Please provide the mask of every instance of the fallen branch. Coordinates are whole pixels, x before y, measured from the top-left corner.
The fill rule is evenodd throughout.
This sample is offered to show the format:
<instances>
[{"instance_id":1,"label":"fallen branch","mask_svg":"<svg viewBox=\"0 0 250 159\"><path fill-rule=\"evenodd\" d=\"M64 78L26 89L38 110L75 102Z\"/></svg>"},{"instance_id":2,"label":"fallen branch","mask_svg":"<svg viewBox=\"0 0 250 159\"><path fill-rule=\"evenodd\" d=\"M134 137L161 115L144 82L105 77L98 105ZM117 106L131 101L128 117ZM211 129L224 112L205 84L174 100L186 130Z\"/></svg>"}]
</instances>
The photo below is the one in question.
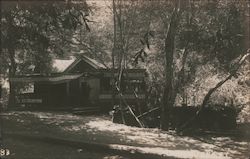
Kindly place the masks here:
<instances>
[{"instance_id":1,"label":"fallen branch","mask_svg":"<svg viewBox=\"0 0 250 159\"><path fill-rule=\"evenodd\" d=\"M135 115L133 111L124 98L122 93L121 93L119 88L117 85L116 88L118 90L120 98L127 107L132 115L140 126L142 129L144 127L142 123L140 122L139 118ZM123 114L123 110L121 110L122 112Z\"/></svg>"},{"instance_id":2,"label":"fallen branch","mask_svg":"<svg viewBox=\"0 0 250 159\"><path fill-rule=\"evenodd\" d=\"M153 112L160 109L160 107L155 107L157 108L154 108L136 117L139 118L140 118Z\"/></svg>"}]
</instances>

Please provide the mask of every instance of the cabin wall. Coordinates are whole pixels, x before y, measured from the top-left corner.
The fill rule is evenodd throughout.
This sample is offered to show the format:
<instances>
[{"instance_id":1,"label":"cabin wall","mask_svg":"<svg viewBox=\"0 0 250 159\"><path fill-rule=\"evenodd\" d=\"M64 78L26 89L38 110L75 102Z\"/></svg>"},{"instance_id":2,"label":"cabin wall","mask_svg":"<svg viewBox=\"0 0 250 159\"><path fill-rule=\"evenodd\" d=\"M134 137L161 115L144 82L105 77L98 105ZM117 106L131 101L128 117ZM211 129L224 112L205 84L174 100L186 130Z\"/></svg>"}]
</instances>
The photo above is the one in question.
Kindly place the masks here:
<instances>
[{"instance_id":1,"label":"cabin wall","mask_svg":"<svg viewBox=\"0 0 250 159\"><path fill-rule=\"evenodd\" d=\"M37 83L36 85L35 83L35 91L34 91L36 96L42 98L42 106L45 107L55 108L69 106L67 105L68 101L67 92L67 87L66 83L52 84L41 83Z\"/></svg>"},{"instance_id":2,"label":"cabin wall","mask_svg":"<svg viewBox=\"0 0 250 159\"><path fill-rule=\"evenodd\" d=\"M105 69L96 69L84 61L82 61L65 72L70 73L83 73L82 77L79 76L77 79L57 80L46 81L46 83L38 82L34 83L34 93L32 94L36 99L40 99L43 101L38 104L34 102L34 105L39 105L38 107L45 110L49 110L53 109L55 110L67 108L67 109L84 107L99 106L107 110L111 110L114 104L119 104L120 100L118 93L115 95L113 101L113 74L111 70ZM145 84L144 79L145 75L144 71L140 70L128 70L124 79L122 83L123 97L127 103L135 106L141 104L145 98Z\"/></svg>"}]
</instances>

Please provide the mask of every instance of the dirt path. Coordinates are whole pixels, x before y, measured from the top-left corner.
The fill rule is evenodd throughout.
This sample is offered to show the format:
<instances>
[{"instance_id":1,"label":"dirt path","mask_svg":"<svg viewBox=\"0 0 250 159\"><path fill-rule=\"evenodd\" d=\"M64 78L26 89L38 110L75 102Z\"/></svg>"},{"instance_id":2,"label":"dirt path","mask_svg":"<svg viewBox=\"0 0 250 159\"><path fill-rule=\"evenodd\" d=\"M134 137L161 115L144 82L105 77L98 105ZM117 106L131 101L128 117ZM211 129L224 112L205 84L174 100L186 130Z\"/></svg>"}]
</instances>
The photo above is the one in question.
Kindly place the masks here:
<instances>
[{"instance_id":1,"label":"dirt path","mask_svg":"<svg viewBox=\"0 0 250 159\"><path fill-rule=\"evenodd\" d=\"M217 158L221 159L226 158L246 158L250 156L249 149L250 151L250 146L249 142L243 141L238 141L235 139L227 137L214 137L208 136L201 139L203 140L198 140L195 138L179 136L170 132L164 132L157 129L152 129L131 127L119 124L115 124L110 121L110 118L103 116L78 116L65 113L18 112L10 112L4 114L4 129L5 133L17 132L25 134L55 137L80 141L100 143L109 145L112 149L127 150L133 153L133 151L138 151L144 153L148 153L180 158L203 158L212 159Z\"/></svg>"},{"instance_id":2,"label":"dirt path","mask_svg":"<svg viewBox=\"0 0 250 159\"><path fill-rule=\"evenodd\" d=\"M4 141L5 145L10 151L11 152L9 156L6 156L6 159L131 159L120 155L104 153L104 152L89 151L83 148L77 148L65 145L52 144L52 143L38 141L34 140L30 140L13 137L9 137Z\"/></svg>"}]
</instances>

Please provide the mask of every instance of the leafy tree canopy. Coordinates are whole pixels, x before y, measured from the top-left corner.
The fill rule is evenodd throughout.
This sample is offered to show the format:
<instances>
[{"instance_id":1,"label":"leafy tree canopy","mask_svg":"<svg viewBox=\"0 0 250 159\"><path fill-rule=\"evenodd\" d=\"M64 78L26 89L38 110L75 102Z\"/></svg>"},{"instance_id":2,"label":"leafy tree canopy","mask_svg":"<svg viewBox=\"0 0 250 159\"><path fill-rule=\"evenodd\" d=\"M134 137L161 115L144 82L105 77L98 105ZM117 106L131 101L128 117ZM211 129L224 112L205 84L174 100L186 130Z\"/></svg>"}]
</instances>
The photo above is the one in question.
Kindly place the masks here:
<instances>
[{"instance_id":1,"label":"leafy tree canopy","mask_svg":"<svg viewBox=\"0 0 250 159\"><path fill-rule=\"evenodd\" d=\"M84 25L88 30L87 18L89 11L88 4L84 1L2 1L1 16L1 57L1 65L5 66L4 73L6 73L8 68L10 73L14 74L19 71L25 71L25 68L32 64L36 66L35 72L45 72L49 66L51 53L59 55L62 54L62 46L66 45L65 39L70 39L77 27ZM17 63L20 64L17 68Z\"/></svg>"}]
</instances>

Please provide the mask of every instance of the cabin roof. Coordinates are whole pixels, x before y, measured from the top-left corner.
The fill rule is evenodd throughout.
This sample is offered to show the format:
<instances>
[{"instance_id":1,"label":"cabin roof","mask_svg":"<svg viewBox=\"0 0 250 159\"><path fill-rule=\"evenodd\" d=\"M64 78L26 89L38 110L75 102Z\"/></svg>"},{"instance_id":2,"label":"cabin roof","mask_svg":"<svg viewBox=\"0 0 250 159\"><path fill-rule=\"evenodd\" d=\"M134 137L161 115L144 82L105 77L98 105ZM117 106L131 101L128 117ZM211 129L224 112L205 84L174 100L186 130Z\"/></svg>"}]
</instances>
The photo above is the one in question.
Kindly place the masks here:
<instances>
[{"instance_id":1,"label":"cabin roof","mask_svg":"<svg viewBox=\"0 0 250 159\"><path fill-rule=\"evenodd\" d=\"M128 72L129 73L139 73L144 72L142 73L146 72L146 69L138 68L134 68L130 69L125 69L123 70L125 74L126 73ZM99 69L99 72L109 73L113 73L115 70L116 73L120 71L120 70L116 68L114 69Z\"/></svg>"},{"instance_id":2,"label":"cabin roof","mask_svg":"<svg viewBox=\"0 0 250 159\"><path fill-rule=\"evenodd\" d=\"M106 77L111 77L113 76L113 72L114 70L116 75L119 71L118 69L114 69L116 70L106 68L104 65L95 60L83 55L84 56L76 57L72 56L67 59L54 59L52 65L53 68L51 73L45 74L30 74L15 76L16 77L10 79L10 81L15 82L47 82L54 83L66 81L76 79L82 76L82 75L87 72L77 72L73 71L75 67L77 67L78 64L83 61L89 65L96 70L96 71L92 73L101 74L103 74L105 78ZM144 77L146 70L144 69L125 69L124 72L130 76L135 78L139 78Z\"/></svg>"},{"instance_id":3,"label":"cabin roof","mask_svg":"<svg viewBox=\"0 0 250 159\"><path fill-rule=\"evenodd\" d=\"M106 69L106 66L105 66L96 60L90 58L84 55L80 56L82 57L76 58L76 59L73 63L66 68L64 72L70 72L76 65L82 61L86 62L88 64L92 67L97 70L100 69Z\"/></svg>"},{"instance_id":4,"label":"cabin roof","mask_svg":"<svg viewBox=\"0 0 250 159\"><path fill-rule=\"evenodd\" d=\"M91 65L91 66L96 68L97 69L106 69L106 66L96 60L93 59L86 56L82 56L84 57L82 59Z\"/></svg>"},{"instance_id":5,"label":"cabin roof","mask_svg":"<svg viewBox=\"0 0 250 159\"><path fill-rule=\"evenodd\" d=\"M52 64L53 70L56 73L70 72L77 64L83 60L84 61L88 64L95 69L105 69L106 67L101 63L96 60L90 58L85 55L81 55L83 56L77 58L73 56L72 56L67 59L57 59L53 60Z\"/></svg>"},{"instance_id":6,"label":"cabin roof","mask_svg":"<svg viewBox=\"0 0 250 159\"><path fill-rule=\"evenodd\" d=\"M53 71L54 72L58 72L56 73L64 72L71 64L72 66L72 64L76 59L75 57L71 57L68 59L54 59L52 63Z\"/></svg>"},{"instance_id":7,"label":"cabin roof","mask_svg":"<svg viewBox=\"0 0 250 159\"><path fill-rule=\"evenodd\" d=\"M13 78L10 78L10 81L15 82L28 82L26 83L33 82L59 82L71 80L76 79L82 76L84 74L80 73L82 74L67 74L61 75L47 76L43 76L35 74L21 76L17 76Z\"/></svg>"}]
</instances>

